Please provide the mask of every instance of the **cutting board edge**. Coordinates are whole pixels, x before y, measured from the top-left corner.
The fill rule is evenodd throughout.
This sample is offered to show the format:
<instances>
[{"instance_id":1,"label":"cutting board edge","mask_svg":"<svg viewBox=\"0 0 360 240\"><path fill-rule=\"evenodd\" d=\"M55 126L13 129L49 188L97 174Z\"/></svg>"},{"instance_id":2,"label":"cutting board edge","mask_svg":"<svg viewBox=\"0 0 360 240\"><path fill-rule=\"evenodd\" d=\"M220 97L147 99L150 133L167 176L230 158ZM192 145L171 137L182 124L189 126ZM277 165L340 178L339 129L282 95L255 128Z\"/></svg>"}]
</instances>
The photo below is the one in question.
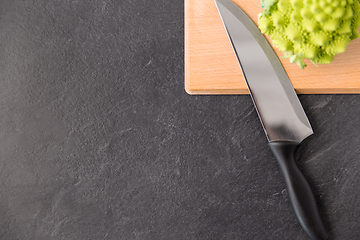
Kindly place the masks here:
<instances>
[{"instance_id":1,"label":"cutting board edge","mask_svg":"<svg viewBox=\"0 0 360 240\"><path fill-rule=\"evenodd\" d=\"M185 84L185 91L190 95L248 95L249 93L248 89L202 89L192 88ZM360 88L351 88L347 89L341 88L318 88L314 89L295 89L296 93L299 94L305 94L303 95L310 94L360 94ZM187 82L186 79L185 82Z\"/></svg>"}]
</instances>

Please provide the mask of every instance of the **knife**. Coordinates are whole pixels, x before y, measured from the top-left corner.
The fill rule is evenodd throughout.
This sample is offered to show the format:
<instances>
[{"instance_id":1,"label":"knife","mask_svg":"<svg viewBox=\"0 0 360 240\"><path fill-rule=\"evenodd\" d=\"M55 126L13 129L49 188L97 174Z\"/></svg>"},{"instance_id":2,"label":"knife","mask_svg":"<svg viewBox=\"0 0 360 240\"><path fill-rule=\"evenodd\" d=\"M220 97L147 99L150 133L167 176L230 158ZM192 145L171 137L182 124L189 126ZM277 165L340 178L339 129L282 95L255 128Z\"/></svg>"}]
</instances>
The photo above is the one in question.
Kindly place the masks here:
<instances>
[{"instance_id":1,"label":"knife","mask_svg":"<svg viewBox=\"0 0 360 240\"><path fill-rule=\"evenodd\" d=\"M240 66L252 99L267 137L269 145L277 160L285 180L287 191L294 211L301 225L310 238L316 240L323 240L328 238L328 234L320 215L315 198L308 183L296 165L295 160L295 152L301 142L313 133L311 126L294 89L281 63L273 49L258 28L246 14L234 3L230 0L215 0L216 4L230 41Z\"/></svg>"}]
</instances>

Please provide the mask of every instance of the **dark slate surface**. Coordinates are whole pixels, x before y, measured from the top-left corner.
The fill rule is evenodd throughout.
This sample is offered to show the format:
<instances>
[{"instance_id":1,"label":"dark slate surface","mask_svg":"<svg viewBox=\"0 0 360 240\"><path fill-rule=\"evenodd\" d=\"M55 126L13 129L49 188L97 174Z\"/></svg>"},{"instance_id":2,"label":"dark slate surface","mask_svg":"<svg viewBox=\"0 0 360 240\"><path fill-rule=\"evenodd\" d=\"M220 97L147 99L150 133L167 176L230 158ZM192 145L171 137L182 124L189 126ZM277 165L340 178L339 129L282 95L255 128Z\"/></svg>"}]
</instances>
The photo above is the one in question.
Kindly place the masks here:
<instances>
[{"instance_id":1,"label":"dark slate surface","mask_svg":"<svg viewBox=\"0 0 360 240\"><path fill-rule=\"evenodd\" d=\"M0 194L0 240L80 240L84 239L159 240L291 239L300 240L308 239L296 220L291 208L281 173L271 152L249 96L190 96L184 92L184 1L46 0L1 0L0 5ZM323 217L332 239L345 240L360 239L360 164L359 159L360 95L304 95L300 98L316 133L304 141L297 153L299 167L304 173L314 191Z\"/></svg>"}]
</instances>

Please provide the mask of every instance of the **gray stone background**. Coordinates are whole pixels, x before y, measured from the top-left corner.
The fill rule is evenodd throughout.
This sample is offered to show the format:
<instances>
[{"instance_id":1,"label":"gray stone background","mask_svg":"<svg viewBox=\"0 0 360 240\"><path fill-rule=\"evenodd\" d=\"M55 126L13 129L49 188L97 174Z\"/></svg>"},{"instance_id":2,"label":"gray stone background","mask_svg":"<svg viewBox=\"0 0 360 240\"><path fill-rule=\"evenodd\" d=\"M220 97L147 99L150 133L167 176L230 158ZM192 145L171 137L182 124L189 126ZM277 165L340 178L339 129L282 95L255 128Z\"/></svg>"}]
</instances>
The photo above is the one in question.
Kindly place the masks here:
<instances>
[{"instance_id":1,"label":"gray stone background","mask_svg":"<svg viewBox=\"0 0 360 240\"><path fill-rule=\"evenodd\" d=\"M84 239L159 240L291 239L296 240L308 239L293 214L278 165L267 145L266 139L249 96L191 96L184 92L184 2L179 0L136 1L130 0L0 0L0 240L80 240ZM299 167L307 178L314 192L331 239L347 240L360 239L359 161L360 95L299 95L300 99L313 127L315 134L304 141L297 153Z\"/></svg>"}]
</instances>

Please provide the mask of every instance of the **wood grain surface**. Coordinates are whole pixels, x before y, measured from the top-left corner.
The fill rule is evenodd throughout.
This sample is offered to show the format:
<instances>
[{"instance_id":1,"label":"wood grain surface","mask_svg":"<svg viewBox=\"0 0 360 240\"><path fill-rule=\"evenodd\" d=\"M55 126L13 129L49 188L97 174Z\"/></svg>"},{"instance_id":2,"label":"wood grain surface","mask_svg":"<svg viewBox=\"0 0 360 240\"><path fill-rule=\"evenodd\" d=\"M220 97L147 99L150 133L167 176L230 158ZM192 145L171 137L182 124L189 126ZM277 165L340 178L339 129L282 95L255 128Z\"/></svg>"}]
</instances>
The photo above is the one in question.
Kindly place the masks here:
<instances>
[{"instance_id":1,"label":"wood grain surface","mask_svg":"<svg viewBox=\"0 0 360 240\"><path fill-rule=\"evenodd\" d=\"M215 4L214 0L185 0L185 90L190 94L248 94L247 87L224 28ZM283 55L277 48L274 48L279 57L295 89L298 94L339 94L360 93L360 39L351 41L345 53L337 55L331 64L314 66L310 61L306 61L307 66L304 70L300 69L298 65L289 63L289 59L281 59ZM260 0L233 0L257 25L257 16L262 10L260 4ZM270 38L266 37L271 42Z\"/></svg>"}]
</instances>

